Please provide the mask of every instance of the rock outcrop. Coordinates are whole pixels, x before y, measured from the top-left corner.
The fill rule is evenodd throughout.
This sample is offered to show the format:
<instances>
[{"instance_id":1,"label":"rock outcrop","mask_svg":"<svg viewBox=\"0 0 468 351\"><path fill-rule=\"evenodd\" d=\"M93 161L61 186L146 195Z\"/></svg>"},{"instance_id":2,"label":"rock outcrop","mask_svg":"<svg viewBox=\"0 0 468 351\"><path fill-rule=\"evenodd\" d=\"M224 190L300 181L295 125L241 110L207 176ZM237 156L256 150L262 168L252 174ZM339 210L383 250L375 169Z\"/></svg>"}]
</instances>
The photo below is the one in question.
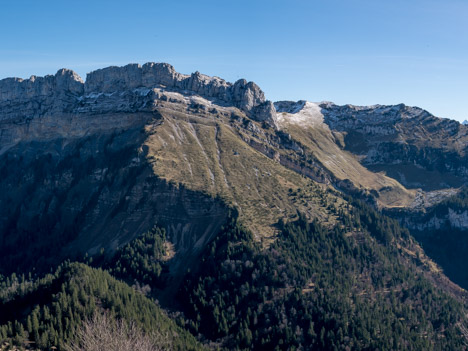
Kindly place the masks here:
<instances>
[{"instance_id":1,"label":"rock outcrop","mask_svg":"<svg viewBox=\"0 0 468 351\"><path fill-rule=\"evenodd\" d=\"M85 82L75 73L71 70L61 69L53 76L37 77L33 76L29 79L9 78L0 81L0 120L10 120L22 122L48 114L73 113L90 112L82 107L88 105L90 101L95 105L99 103L115 106L119 113L119 106L131 105L134 109L135 98L140 101L139 105L150 108L152 104L150 100L157 98L154 94L148 94L154 88L181 93L185 95L198 95L223 106L232 106L238 108L251 118L265 123L276 128L274 105L265 99L263 91L254 83L241 79L233 84L217 77L212 77L196 72L190 75L186 75L176 72L173 66L165 63L147 63L142 66L138 64L130 64L123 67L109 67L89 73Z\"/></svg>"},{"instance_id":2,"label":"rock outcrop","mask_svg":"<svg viewBox=\"0 0 468 351\"><path fill-rule=\"evenodd\" d=\"M76 73L67 69L61 69L54 75L48 75L44 77L39 77L33 76L29 79L11 78L0 80L0 121L5 120L11 120L17 122L31 119L46 114L52 114L68 112L74 109L77 103L77 98L83 94L84 90L84 83Z\"/></svg>"},{"instance_id":3,"label":"rock outcrop","mask_svg":"<svg viewBox=\"0 0 468 351\"><path fill-rule=\"evenodd\" d=\"M425 215L420 213L406 213L396 216L404 226L412 230L422 231L433 230L441 230L439 229L449 230L453 228L461 230L468 230L468 210L456 210L448 207L447 213L441 214L430 212Z\"/></svg>"},{"instance_id":4,"label":"rock outcrop","mask_svg":"<svg viewBox=\"0 0 468 351\"><path fill-rule=\"evenodd\" d=\"M141 66L137 64L132 64L122 67L109 67L92 72L87 75L85 86L85 93L113 93L117 91L125 91L143 87L145 88L162 87L174 91L189 94L195 94L215 101L220 104L234 106L246 113L251 117L260 121L268 121L273 127L275 124L274 119L275 113L273 104L265 99L263 91L253 82L248 82L243 78L232 84L218 77L212 77L196 72L189 75L184 75L176 72L173 66L165 63L148 63Z\"/></svg>"},{"instance_id":5,"label":"rock outcrop","mask_svg":"<svg viewBox=\"0 0 468 351\"><path fill-rule=\"evenodd\" d=\"M421 188L425 190L434 190L452 187L459 187L468 182L468 128L458 122L453 120L436 117L421 108L408 106L403 104L386 106L381 105L369 106L355 106L351 105L339 106L332 103L322 103L320 105L324 120L331 130L344 133L345 148L358 156L362 164L375 172L383 171L407 187L412 188Z\"/></svg>"},{"instance_id":6,"label":"rock outcrop","mask_svg":"<svg viewBox=\"0 0 468 351\"><path fill-rule=\"evenodd\" d=\"M277 113L276 112L274 104L270 101L265 101L265 102L255 107L255 113L254 111L255 118L257 121L264 122L272 127L273 127L278 130L278 127L277 122L275 114ZM275 116L273 119L271 116Z\"/></svg>"},{"instance_id":7,"label":"rock outcrop","mask_svg":"<svg viewBox=\"0 0 468 351\"><path fill-rule=\"evenodd\" d=\"M67 69L61 69L54 75L48 75L44 77L39 77L33 76L29 79L24 80L19 78L7 78L0 81L0 101L2 104L8 101L12 101L42 98L64 95L82 95L84 90L84 83L76 73Z\"/></svg>"}]
</instances>

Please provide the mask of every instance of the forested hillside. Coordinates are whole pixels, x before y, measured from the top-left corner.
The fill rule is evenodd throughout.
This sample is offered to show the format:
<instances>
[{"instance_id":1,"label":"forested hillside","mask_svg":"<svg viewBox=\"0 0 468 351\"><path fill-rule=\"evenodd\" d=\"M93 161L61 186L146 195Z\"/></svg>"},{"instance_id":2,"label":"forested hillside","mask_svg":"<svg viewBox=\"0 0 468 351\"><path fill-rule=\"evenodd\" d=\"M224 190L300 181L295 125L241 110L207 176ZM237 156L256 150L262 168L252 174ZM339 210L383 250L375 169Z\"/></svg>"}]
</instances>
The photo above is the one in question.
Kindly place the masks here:
<instances>
[{"instance_id":1,"label":"forested hillside","mask_svg":"<svg viewBox=\"0 0 468 351\"><path fill-rule=\"evenodd\" d=\"M0 338L21 347L28 346L35 349L47 350L53 347L63 350L74 343L79 343L84 340L77 339L83 324L93 319L95 315L107 314L111 320L122 320L126 323L135 323L141 334L155 339L154 343L159 347L182 350L197 350L202 348L190 334L177 326L153 301L131 287L115 279L108 273L100 269L95 269L80 263L63 263L55 273L36 280L32 280L12 275L1 282L0 326Z\"/></svg>"},{"instance_id":2,"label":"forested hillside","mask_svg":"<svg viewBox=\"0 0 468 351\"><path fill-rule=\"evenodd\" d=\"M404 259L395 244L404 236L406 241L408 233L391 220L381 219L372 212L358 208L349 219L350 226L328 230L316 222L308 223L302 218L294 222L281 225L281 233L276 242L264 251L252 241L252 235L232 221L204 253L199 273L187 274L187 281L178 298L184 302L189 320L188 329L201 333L208 339L221 341L227 348L268 349L305 349L335 350L339 349L422 350L464 349L465 343L457 324L465 320L462 305L439 289L433 287L421 273L417 274L416 262L403 266Z\"/></svg>"},{"instance_id":3,"label":"forested hillside","mask_svg":"<svg viewBox=\"0 0 468 351\"><path fill-rule=\"evenodd\" d=\"M466 343L461 330L466 322L462 301L432 285L418 259L410 261L401 246L412 242L408 231L401 228L396 221L383 217L363 203L353 202L349 215L343 215L343 224L328 229L317 222L310 223L302 216L290 223L279 222L279 237L267 248L262 248L251 233L238 223L235 212L202 254L199 265L187 273L176 297L178 314L173 314L174 322L153 302L163 288L168 274L165 263L166 248L164 230L156 227L120 249L110 261L101 255L86 258L89 265L105 267L107 271L76 263L63 263L56 272L39 279L12 276L2 280L1 337L18 345L34 345L42 349L54 346L62 350L76 340L77 330L95 314L107 313L114 318L135 322L142 331L171 345L171 349L196 349L201 347L190 334L196 336L200 342L230 349L277 350L299 349L324 350L350 349L411 350L464 350ZM116 280L108 272L134 286Z\"/></svg>"},{"instance_id":4,"label":"forested hillside","mask_svg":"<svg viewBox=\"0 0 468 351\"><path fill-rule=\"evenodd\" d=\"M85 82L72 71L61 69L53 76L0 80L0 349L80 351L115 350L161 350L466 350L468 346L468 278L466 272L468 213L468 189L459 187L466 181L467 127L438 119L423 110L402 105L361 107L305 102L269 102L257 84L241 79L232 83L196 72L185 76L164 62L106 68L89 73ZM414 177L414 170L423 170L424 177Z\"/></svg>"}]
</instances>

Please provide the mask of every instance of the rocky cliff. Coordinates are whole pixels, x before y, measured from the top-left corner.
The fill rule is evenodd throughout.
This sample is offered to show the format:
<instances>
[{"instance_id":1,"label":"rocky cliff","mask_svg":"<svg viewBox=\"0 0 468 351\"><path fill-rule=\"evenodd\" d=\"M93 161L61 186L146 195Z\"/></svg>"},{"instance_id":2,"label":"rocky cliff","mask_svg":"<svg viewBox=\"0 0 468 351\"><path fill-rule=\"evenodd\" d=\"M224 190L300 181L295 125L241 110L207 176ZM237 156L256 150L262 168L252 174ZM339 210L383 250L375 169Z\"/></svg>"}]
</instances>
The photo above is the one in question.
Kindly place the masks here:
<instances>
[{"instance_id":1,"label":"rocky cliff","mask_svg":"<svg viewBox=\"0 0 468 351\"><path fill-rule=\"evenodd\" d=\"M170 267L176 273L183 272L222 224L231 206L236 206L240 212L240 218L259 234L267 237L274 234L274 225L281 216L294 216L298 207L309 215L328 217L326 208L315 198L303 204L291 194L300 187L304 193L321 190L297 173L275 160L274 148L281 145L277 132L275 108L255 83L240 80L233 84L216 77L210 77L197 73L182 76L170 65L149 63L142 66L111 67L90 73L85 83L71 70L60 70L55 76L33 77L25 80L13 78L0 80L0 207L3 214L0 218L1 262L6 271L22 264L31 265L41 260L51 264L64 257L81 257L86 253L110 252L158 223L165 227L176 252ZM282 163L287 165L288 159L284 154Z\"/></svg>"},{"instance_id":2,"label":"rocky cliff","mask_svg":"<svg viewBox=\"0 0 468 351\"><path fill-rule=\"evenodd\" d=\"M350 105L338 106L328 102L320 104L325 123L333 130L344 133L344 139L345 149L357 155L362 163L372 171L383 172L410 188L421 188L425 190L434 190L452 187L458 187L468 182L468 128L454 120L438 118L426 111L417 107L411 107L403 104L391 106L356 106Z\"/></svg>"},{"instance_id":3,"label":"rocky cliff","mask_svg":"<svg viewBox=\"0 0 468 351\"><path fill-rule=\"evenodd\" d=\"M264 92L254 83L241 79L233 84L216 77L210 77L197 72L190 75L177 73L171 65L163 63L147 63L142 66L135 64L130 64L123 67L109 67L89 73L85 83L75 72L64 69L60 70L53 76L37 77L33 76L29 79L9 78L0 81L0 112L1 120L22 122L46 115L54 115L64 113L109 112L135 111L144 109L148 110L154 100L155 91L172 91L198 95L212 100L221 105L236 107L254 119L265 122L274 127L275 123L275 113L273 104L265 99Z\"/></svg>"},{"instance_id":4,"label":"rocky cliff","mask_svg":"<svg viewBox=\"0 0 468 351\"><path fill-rule=\"evenodd\" d=\"M239 219L267 245L275 236L278 219L294 218L298 212L332 226L337 216L332 210L344 202L332 188L365 198L379 207L410 207L418 197L417 191L405 189L396 179L372 171L384 164L390 176L394 165L424 168L427 172L442 163L455 184L465 181L466 127L450 121L441 121L423 110L402 105L363 107L316 104L304 101L271 103L255 83L242 80L232 83L196 72L190 75L179 74L171 65L160 63L105 68L89 73L85 83L71 70L59 70L56 75L26 79L9 78L0 81L0 210L0 238L9 252L34 236L33 228L55 240L60 255L92 253L114 250L158 222L166 226L176 251L173 267L182 267L195 257L221 225L231 205L239 210ZM36 243L38 256L47 256L48 242ZM21 262L23 256L19 252L17 257L4 256L4 261ZM411 184L409 175L405 172L401 182ZM433 187L422 178L423 187Z\"/></svg>"},{"instance_id":5,"label":"rocky cliff","mask_svg":"<svg viewBox=\"0 0 468 351\"><path fill-rule=\"evenodd\" d=\"M80 77L71 70L61 69L54 76L50 75L43 77L37 77L33 76L29 79L9 78L0 80L0 122L8 121L18 123L24 122L46 114L57 114L71 111L75 108L78 97L83 95L84 90L84 84Z\"/></svg>"},{"instance_id":6,"label":"rocky cliff","mask_svg":"<svg viewBox=\"0 0 468 351\"><path fill-rule=\"evenodd\" d=\"M166 180L160 166L156 173L148 156L151 146L145 145L153 131L167 122L160 112L164 110L167 117L180 111L195 115L209 104L213 116L224 108L228 117L233 113L275 126L273 104L265 100L264 94L255 83L240 80L233 84L216 77L208 77L197 72L191 75L182 75L167 64L149 64L112 67L89 73L85 84L73 71L63 69L52 75L27 79L9 78L0 81L0 156L1 160L0 205L3 214L0 218L0 239L2 243L2 263L5 270L22 264L29 265L36 260L42 260L51 264L64 257L79 257L86 253L111 252L157 223L165 226L176 251L172 266L173 271L183 270L218 230L228 213L228 203L200 188L183 186L180 179L171 183ZM40 242L33 240L37 235L42 237Z\"/></svg>"}]
</instances>

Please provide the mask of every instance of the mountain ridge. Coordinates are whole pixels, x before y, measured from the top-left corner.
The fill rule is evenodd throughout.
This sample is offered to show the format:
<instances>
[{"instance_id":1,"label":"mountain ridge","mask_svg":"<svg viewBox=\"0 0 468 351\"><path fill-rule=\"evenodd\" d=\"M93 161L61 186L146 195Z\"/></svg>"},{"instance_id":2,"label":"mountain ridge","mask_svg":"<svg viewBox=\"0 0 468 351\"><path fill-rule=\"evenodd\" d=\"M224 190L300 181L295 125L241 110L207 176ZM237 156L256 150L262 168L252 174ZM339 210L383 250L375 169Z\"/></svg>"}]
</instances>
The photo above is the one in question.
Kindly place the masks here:
<instances>
[{"instance_id":1,"label":"mountain ridge","mask_svg":"<svg viewBox=\"0 0 468 351\"><path fill-rule=\"evenodd\" d=\"M0 145L0 153L21 140L37 134L44 134L46 130L52 130L52 135L62 130L67 133L80 135L98 129L120 125L124 127L133 123L134 118L126 118L112 117L113 114L146 113L154 111L159 103L181 102L191 108L206 109L216 113L218 106L222 108L232 106L252 119L274 129L279 130L278 122L279 114L286 112L288 106L296 106L296 111L289 110L291 116L296 115L306 103L305 101L273 103L265 99L263 91L254 83L241 79L234 83L227 82L217 77L210 77L196 72L190 75L186 75L176 72L173 66L163 63L148 63L143 65L131 64L121 67L112 66L88 73L86 82L71 70L61 69L53 76L37 77L33 76L29 79L7 78L0 81ZM437 118L428 112L416 107L408 107L402 104L396 105L353 106L349 105L339 106L329 102L323 102L317 105L323 117L323 121L331 130L334 143L354 154L365 167L374 166L376 149L371 149L369 154L364 158L359 154L362 150L361 135L356 145L355 131L388 137L396 130L394 124L403 119ZM439 119L444 128L455 129L461 127L457 122ZM412 184L406 181L406 175L400 176L392 170L389 175L405 185ZM101 120L94 121L92 115L101 114ZM58 120L53 117L57 115L70 117ZM83 123L83 115L87 116L89 122ZM461 181L454 179L453 185L457 186ZM340 118L343 114L356 117ZM10 122L16 124L15 128L10 128ZM380 123L388 125L385 131ZM34 119L41 117L40 123ZM65 123L65 127L56 127ZM387 185L382 185L377 191ZM205 99L201 102L198 97Z\"/></svg>"},{"instance_id":2,"label":"mountain ridge","mask_svg":"<svg viewBox=\"0 0 468 351\"><path fill-rule=\"evenodd\" d=\"M361 107L350 105L338 106L328 102L268 102L256 83L229 83L197 73L183 76L167 64L150 64L107 68L89 73L86 83L70 70L59 70L55 76L2 80L0 84L0 282L7 292L20 290L16 273L33 272L24 286L67 260L78 260L113 273L137 290L178 311L173 317L200 339L230 348L243 347L262 349L269 345L322 347L329 345L358 349L429 349L433 338L436 351L448 345L460 350L468 336L465 317L466 291L449 280L403 225L424 223L441 231L455 224L462 239L466 224L466 192L459 190L465 182L467 128L455 122L440 119L419 108L402 105ZM24 318L11 328L10 318L0 329L1 337L16 337L21 344L37 329ZM461 245L456 263L446 266L450 275L465 264ZM431 238L420 240L436 248L440 236L437 230ZM49 320L48 307L38 318ZM366 319L376 322L380 329L365 323ZM466 283L463 277L453 275L461 285ZM407 310L408 300L417 309ZM236 311L241 312L242 322L237 318ZM435 255L445 265L445 258ZM50 345L58 344L52 336Z\"/></svg>"},{"instance_id":3,"label":"mountain ridge","mask_svg":"<svg viewBox=\"0 0 468 351\"><path fill-rule=\"evenodd\" d=\"M266 100L264 94L256 84L242 79L233 84L216 77L209 77L196 72L191 75L178 74L171 65L162 63L148 63L142 66L133 63L122 67L108 67L89 73L85 82L71 70L60 69L55 76L33 77L28 80L9 78L0 81L0 155L19 143L49 140L56 138L81 138L87 135L148 126L155 122L161 132L147 138L139 152L160 167L152 166L155 173L167 180L186 185L194 190L208 192L213 196L222 195L229 178L221 161L220 144L216 137L226 125L223 135L232 134L231 140L241 148L240 140L270 159L293 171L323 184L330 184L341 189L371 197L379 207L408 207L428 196L413 189L406 189L400 183L408 187L407 175L375 173L375 154L394 157L392 153L376 151L380 144L368 144L367 154L362 153L363 140L377 138L379 142L393 133L399 151L401 132L406 126L396 129L397 123L421 119L441 122L444 129L465 128L458 124L438 119L422 109L403 105L360 107L351 105L339 106L329 102L317 104L304 101L272 103ZM188 160L193 144L201 146L200 153L206 155L200 159ZM196 183L209 176L218 184L214 193L205 185ZM171 163L177 161L182 172L176 173ZM455 177L452 185L458 186L463 180ZM455 163L463 167L462 159L456 155ZM193 173L198 167L201 173L197 179ZM305 106L314 113L303 113ZM225 154L222 159L236 159ZM436 190L443 190L443 186L437 185ZM185 149L180 148L192 139ZM181 154L186 161L179 160ZM446 168L454 168L451 163ZM185 124L184 131L179 128Z\"/></svg>"},{"instance_id":4,"label":"mountain ridge","mask_svg":"<svg viewBox=\"0 0 468 351\"><path fill-rule=\"evenodd\" d=\"M113 66L90 72L85 82L71 70L61 69L54 76L32 77L28 80L9 78L0 81L0 155L25 143L49 143L57 139L66 143L99 134L103 140L126 131L133 136L141 128L144 135L133 140L120 139L123 146L139 149L126 166L135 169L144 165L148 168L140 174L152 174L170 184L180 184L190 191L198 191L240 207L240 218L246 220L256 232L267 238L274 237L276 221L286 214L293 217L298 201L287 192L310 187L301 175L326 188L330 187L365 198L378 207L417 209L411 212L411 219L420 211L454 194L456 188L466 181L461 171L466 157L464 148L467 132L465 127L453 121L439 119L423 109L403 105L339 106L330 102L284 101L273 103L266 100L264 94L256 84L242 79L232 83L196 72L190 75L179 74L170 64L148 63L144 65L132 64L121 67ZM427 160L435 154L446 155L448 151L452 153L445 166L452 183L431 185L428 189L417 189L408 176L414 166L430 175L435 174ZM324 218L330 216L315 201L309 200L302 209L306 213L316 213L311 217ZM440 139L440 149L427 149L424 138L429 136L433 145L436 136ZM146 195L139 190L131 190L138 195L134 200L134 208ZM61 150L43 150L54 158L60 159ZM457 134L458 144L447 144L447 136ZM419 135L407 137L404 133L408 129L421 131ZM207 241L216 230L218 223L211 234L199 232ZM216 210L212 217L223 218L222 214ZM238 173L247 164L253 169ZM261 204L253 211L251 201ZM379 162L386 162L386 168L380 169ZM86 250L96 251L95 243ZM244 185L256 191L243 191ZM269 173L275 168L276 179ZM394 165L386 159L398 160ZM407 152L400 151L410 145ZM98 168L95 172L106 172Z\"/></svg>"},{"instance_id":5,"label":"mountain ridge","mask_svg":"<svg viewBox=\"0 0 468 351\"><path fill-rule=\"evenodd\" d=\"M160 86L180 92L192 93L237 107L241 110L256 117L260 121L266 121L273 126L275 125L273 103L265 98L264 93L257 84L239 78L234 84L216 76L208 76L197 71L189 75L177 72L171 64L149 62L142 65L138 64L128 64L124 66L111 66L95 70L87 74L85 81L74 71L65 68L59 69L55 75L48 75L41 77L33 75L28 79L12 77L0 79L0 105L7 105L17 100L25 101L32 99L52 97L57 98L63 103L69 101L62 99L75 97L79 100L91 94L107 94L121 91ZM393 105L378 105L360 106L347 104L342 106L337 105L332 102L323 101L319 104L327 109L334 108L362 110L394 109L402 107L422 112L427 115L434 116L419 107L410 107L403 104ZM297 102L289 101L280 101L274 103L277 105L282 103L295 104L305 103L304 99Z\"/></svg>"},{"instance_id":6,"label":"mountain ridge","mask_svg":"<svg viewBox=\"0 0 468 351\"><path fill-rule=\"evenodd\" d=\"M139 88L149 88L160 86L170 90L190 92L225 103L230 104L261 121L265 121L274 126L272 103L266 100L263 91L253 82L248 82L244 79L240 79L234 83L229 83L217 77L210 77L196 72L189 75L179 74L171 65L163 63L148 63L141 66L137 64L131 64L121 67L112 66L88 73L85 82L74 72L67 69L61 69L54 76L50 75L43 77L33 76L29 79L11 78L0 80L0 102L8 115L8 108L14 111L18 104L34 100L40 104L51 105L53 112L61 112L74 107L67 105L79 102L87 98L99 97L99 94L110 94L119 91L130 91ZM35 114L40 115L49 111L41 106L32 106L37 109ZM62 111L54 111L60 108L50 98L64 103Z\"/></svg>"}]
</instances>

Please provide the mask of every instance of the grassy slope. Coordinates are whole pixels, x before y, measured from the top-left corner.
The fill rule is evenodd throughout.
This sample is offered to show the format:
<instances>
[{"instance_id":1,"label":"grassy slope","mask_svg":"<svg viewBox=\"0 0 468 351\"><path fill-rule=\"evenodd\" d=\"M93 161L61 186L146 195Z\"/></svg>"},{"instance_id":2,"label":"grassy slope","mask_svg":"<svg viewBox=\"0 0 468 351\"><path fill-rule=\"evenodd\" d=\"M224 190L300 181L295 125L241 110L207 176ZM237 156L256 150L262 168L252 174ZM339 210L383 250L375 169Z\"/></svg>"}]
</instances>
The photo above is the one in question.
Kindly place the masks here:
<instances>
[{"instance_id":1,"label":"grassy slope","mask_svg":"<svg viewBox=\"0 0 468 351\"><path fill-rule=\"evenodd\" d=\"M348 179L352 181L357 187L377 191L379 195L378 201L380 205L387 207L397 207L408 206L414 198L415 192L406 189L394 179L387 177L381 173L373 173L360 164L354 155L342 149L339 145L339 133L333 134L325 123L319 123L306 126L285 122L282 125L282 129L291 135L294 139L298 141L306 148L307 152L313 155L339 180Z\"/></svg>"},{"instance_id":2,"label":"grassy slope","mask_svg":"<svg viewBox=\"0 0 468 351\"><path fill-rule=\"evenodd\" d=\"M269 244L278 230L275 226L279 219L289 220L295 218L298 210L303 213L310 219L316 219L329 228L340 222L342 216L336 208L346 214L348 210L347 202L336 191L327 191L327 186L313 181L283 166L249 146L223 116L214 117L187 113L168 109L162 112L164 122L156 127L147 127L148 138L145 143L148 148L148 157L153 167L155 174L176 184L180 183L188 188L221 197L228 203L239 209L239 220L260 239ZM340 149L330 131L311 128L296 128L290 125L287 130L321 161L325 162L324 157L338 157L342 158L337 167L343 167L340 172L349 172L362 184L379 189L384 186L391 187L387 192L381 191L380 201L400 201L399 205L410 200L412 196L400 184L389 178L368 171L363 167L348 153ZM415 242L411 248L403 244L407 257L416 256L415 251L419 251L418 260L430 271L430 275L439 276L438 270L433 262L427 258ZM438 286L446 284L444 278L439 282L434 278ZM320 145L321 156L317 151Z\"/></svg>"},{"instance_id":3,"label":"grassy slope","mask_svg":"<svg viewBox=\"0 0 468 351\"><path fill-rule=\"evenodd\" d=\"M277 162L257 151L244 142L224 118L201 117L171 110L162 112L165 121L155 128L147 127L148 136L145 144L148 148L148 156L156 175L171 182L183 184L187 188L204 192L214 196L219 196L231 204L239 208L241 220L253 231L263 237L268 237L276 232L272 226L281 218L295 217L297 209L323 221L334 221L321 198L323 191L323 187L297 173L282 166ZM300 198L296 196L298 191L302 194Z\"/></svg>"}]
</instances>

